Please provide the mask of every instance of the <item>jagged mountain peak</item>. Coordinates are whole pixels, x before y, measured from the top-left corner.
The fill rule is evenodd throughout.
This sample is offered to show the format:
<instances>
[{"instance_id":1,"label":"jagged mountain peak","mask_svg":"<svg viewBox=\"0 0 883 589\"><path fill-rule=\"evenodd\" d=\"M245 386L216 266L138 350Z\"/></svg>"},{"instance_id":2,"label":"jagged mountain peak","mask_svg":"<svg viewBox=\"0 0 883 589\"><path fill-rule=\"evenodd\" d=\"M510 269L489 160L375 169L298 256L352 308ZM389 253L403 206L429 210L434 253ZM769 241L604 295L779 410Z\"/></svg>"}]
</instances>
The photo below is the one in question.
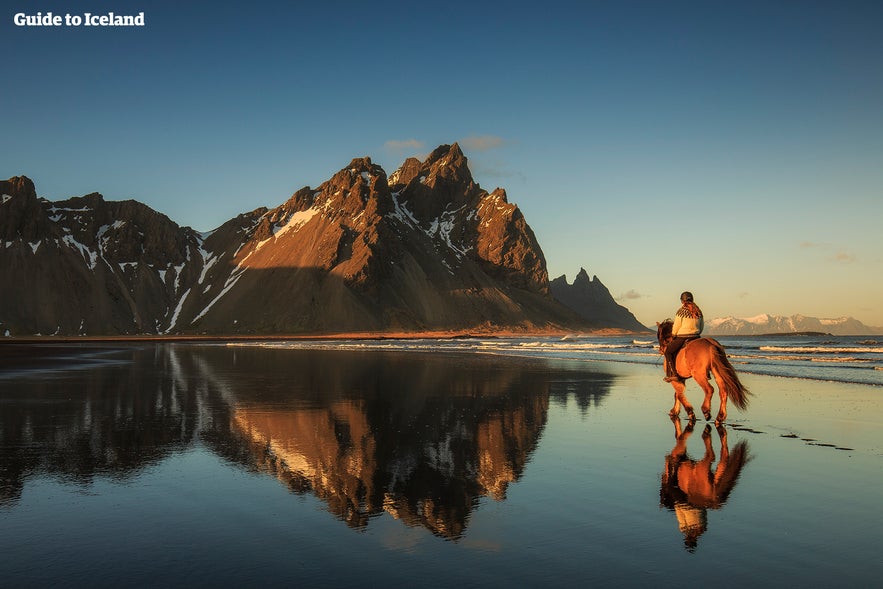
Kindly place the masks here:
<instances>
[{"instance_id":1,"label":"jagged mountain peak","mask_svg":"<svg viewBox=\"0 0 883 589\"><path fill-rule=\"evenodd\" d=\"M83 207L94 208L100 206L105 203L103 195L97 192L93 192L86 195L77 197L72 197L60 202L71 208L85 208Z\"/></svg>"},{"instance_id":2,"label":"jagged mountain peak","mask_svg":"<svg viewBox=\"0 0 883 589\"><path fill-rule=\"evenodd\" d=\"M460 167L466 165L467 159L457 142L449 145L445 144L439 146L431 152L424 162L425 165L432 166L438 164L445 166Z\"/></svg>"},{"instance_id":3,"label":"jagged mountain peak","mask_svg":"<svg viewBox=\"0 0 883 589\"><path fill-rule=\"evenodd\" d=\"M12 177L5 181L0 181L0 197L1 199L4 195L8 197L23 196L32 199L36 199L37 197L34 182L25 175Z\"/></svg>"},{"instance_id":4,"label":"jagged mountain peak","mask_svg":"<svg viewBox=\"0 0 883 589\"><path fill-rule=\"evenodd\" d=\"M606 287L598 280L597 276L591 276L582 266L579 271L575 276L573 282L569 284L565 273L551 281L563 287L567 287L575 290L584 291L587 289L596 289L598 286L606 292Z\"/></svg>"},{"instance_id":5,"label":"jagged mountain peak","mask_svg":"<svg viewBox=\"0 0 883 589\"><path fill-rule=\"evenodd\" d=\"M350 164L342 168L329 179L314 189L309 186L305 186L297 191L284 203L278 207L264 211L263 215L272 223L284 222L291 214L312 210L328 216L352 216L366 209L388 212L392 207L386 173L382 167L372 162L370 157L353 158Z\"/></svg>"},{"instance_id":6,"label":"jagged mountain peak","mask_svg":"<svg viewBox=\"0 0 883 589\"><path fill-rule=\"evenodd\" d=\"M395 186L400 189L411 182L415 178L419 175L422 164L420 160L414 157L407 157L399 168L389 175L389 182L390 186Z\"/></svg>"},{"instance_id":7,"label":"jagged mountain peak","mask_svg":"<svg viewBox=\"0 0 883 589\"><path fill-rule=\"evenodd\" d=\"M434 188L441 183L450 185L454 187L462 187L468 190L476 185L474 181L468 166L468 160L456 142L452 145L442 145L432 152L423 165L426 176L425 183Z\"/></svg>"},{"instance_id":8,"label":"jagged mountain peak","mask_svg":"<svg viewBox=\"0 0 883 589\"><path fill-rule=\"evenodd\" d=\"M468 166L468 161L457 143L451 145L442 145L435 149L424 161L420 162L413 158L408 158L397 171L390 176L391 189L397 196L398 201L406 205L416 219L425 224L431 224L446 214L460 209L474 207L480 198L487 194L474 181Z\"/></svg>"},{"instance_id":9,"label":"jagged mountain peak","mask_svg":"<svg viewBox=\"0 0 883 589\"><path fill-rule=\"evenodd\" d=\"M392 177L368 157L355 158L317 187L304 186L279 205L242 214L204 235L182 227L137 201L105 201L98 192L56 203L37 198L31 180L13 179L0 184L3 212L0 224L0 274L9 279L0 285L0 298L10 301L0 312L0 324L15 335L41 333L74 334L167 333L263 334L401 330L583 329L591 325L550 296L544 255L524 216L501 187L489 193L475 184L462 151L457 144L439 146L422 162L409 157ZM15 197L33 192L31 200ZM57 289L62 278L69 283Z\"/></svg>"},{"instance_id":10,"label":"jagged mountain peak","mask_svg":"<svg viewBox=\"0 0 883 589\"><path fill-rule=\"evenodd\" d=\"M587 271L581 267L572 284L568 284L565 274L551 281L550 287L553 297L597 326L616 327L633 331L647 331L646 327L641 324L628 309L616 303L606 286L596 276L590 279Z\"/></svg>"}]
</instances>

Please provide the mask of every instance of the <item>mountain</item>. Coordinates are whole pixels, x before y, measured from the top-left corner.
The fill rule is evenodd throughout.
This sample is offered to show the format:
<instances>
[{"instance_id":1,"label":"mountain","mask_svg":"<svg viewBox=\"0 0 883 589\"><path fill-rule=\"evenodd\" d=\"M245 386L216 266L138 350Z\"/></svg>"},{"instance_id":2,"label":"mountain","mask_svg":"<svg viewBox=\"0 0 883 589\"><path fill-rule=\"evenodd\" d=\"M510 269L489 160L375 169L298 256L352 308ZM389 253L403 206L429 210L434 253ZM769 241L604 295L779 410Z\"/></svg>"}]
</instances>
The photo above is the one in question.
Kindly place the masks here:
<instances>
[{"instance_id":1,"label":"mountain","mask_svg":"<svg viewBox=\"0 0 883 589\"><path fill-rule=\"evenodd\" d=\"M581 268L572 285L568 284L565 274L551 281L550 286L553 297L576 312L592 324L598 327L611 327L634 331L649 331L649 329L641 324L627 308L616 303L609 291L596 276L590 278L585 269Z\"/></svg>"},{"instance_id":2,"label":"mountain","mask_svg":"<svg viewBox=\"0 0 883 589\"><path fill-rule=\"evenodd\" d=\"M261 334L447 330L575 330L599 327L552 297L544 255L523 214L500 187L489 193L473 181L466 158L457 144L439 146L423 162L410 157L390 176L368 158L357 158L317 188L304 187L275 209L260 208L241 215L202 235L135 201L111 202L96 193L53 203L38 197L32 180L18 176L0 184L0 334L20 335L205 334Z\"/></svg>"},{"instance_id":3,"label":"mountain","mask_svg":"<svg viewBox=\"0 0 883 589\"><path fill-rule=\"evenodd\" d=\"M201 269L192 261L199 258L199 235L188 228L181 228L163 215L136 201L107 202L97 193L53 203L37 197L33 182L24 176L0 182L0 297L0 332L17 334L87 334L155 333L163 328L168 308L174 304L181 286L195 281Z\"/></svg>"},{"instance_id":4,"label":"mountain","mask_svg":"<svg viewBox=\"0 0 883 589\"><path fill-rule=\"evenodd\" d=\"M705 334L710 335L756 335L776 333L815 332L829 333L833 335L874 335L883 334L883 327L875 327L867 326L852 317L845 317L833 319L822 319L800 315L784 316L763 314L749 318L741 318L729 317L712 319L706 323Z\"/></svg>"}]
</instances>

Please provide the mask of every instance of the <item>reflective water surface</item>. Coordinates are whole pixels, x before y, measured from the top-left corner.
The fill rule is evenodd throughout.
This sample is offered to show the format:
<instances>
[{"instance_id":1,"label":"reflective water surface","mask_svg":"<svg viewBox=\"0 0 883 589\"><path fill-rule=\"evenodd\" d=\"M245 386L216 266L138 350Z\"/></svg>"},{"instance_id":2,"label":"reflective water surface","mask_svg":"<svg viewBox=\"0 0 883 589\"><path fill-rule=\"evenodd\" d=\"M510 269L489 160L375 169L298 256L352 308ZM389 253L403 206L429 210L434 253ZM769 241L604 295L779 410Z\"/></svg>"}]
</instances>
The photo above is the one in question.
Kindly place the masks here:
<instances>
[{"instance_id":1,"label":"reflective water surface","mask_svg":"<svg viewBox=\"0 0 883 589\"><path fill-rule=\"evenodd\" d=\"M880 423L879 401L864 404L864 421L842 430L787 411L790 390L763 376L751 384L760 403L721 429L668 420L670 389L650 367L445 352L338 351L173 343L151 344L0 346L0 576L8 586L74 585L227 586L242 584L332 586L376 584L442 586L558 585L581 581L620 586L676 586L695 565L719 576L719 585L833 585L874 582L883 571L876 555L883 536L879 500L883 484L883 454L872 432Z\"/></svg>"}]
</instances>

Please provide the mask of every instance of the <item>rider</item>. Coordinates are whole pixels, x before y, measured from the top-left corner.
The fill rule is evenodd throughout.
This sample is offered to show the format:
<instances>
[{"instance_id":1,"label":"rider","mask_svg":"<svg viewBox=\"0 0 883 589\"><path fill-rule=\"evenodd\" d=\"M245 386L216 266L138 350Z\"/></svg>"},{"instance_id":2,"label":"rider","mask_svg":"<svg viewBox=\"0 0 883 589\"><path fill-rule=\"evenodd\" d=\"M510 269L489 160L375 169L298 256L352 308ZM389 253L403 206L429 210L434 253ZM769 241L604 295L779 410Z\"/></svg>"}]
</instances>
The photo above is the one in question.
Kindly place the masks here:
<instances>
[{"instance_id":1,"label":"rider","mask_svg":"<svg viewBox=\"0 0 883 589\"><path fill-rule=\"evenodd\" d=\"M666 364L666 376L664 380L668 382L681 379L676 370L676 360L677 354L687 341L699 338L704 326L703 315L698 306L694 303L692 292L685 291L681 294L680 299L682 305L676 312L672 330L673 339L668 343L665 350Z\"/></svg>"}]
</instances>

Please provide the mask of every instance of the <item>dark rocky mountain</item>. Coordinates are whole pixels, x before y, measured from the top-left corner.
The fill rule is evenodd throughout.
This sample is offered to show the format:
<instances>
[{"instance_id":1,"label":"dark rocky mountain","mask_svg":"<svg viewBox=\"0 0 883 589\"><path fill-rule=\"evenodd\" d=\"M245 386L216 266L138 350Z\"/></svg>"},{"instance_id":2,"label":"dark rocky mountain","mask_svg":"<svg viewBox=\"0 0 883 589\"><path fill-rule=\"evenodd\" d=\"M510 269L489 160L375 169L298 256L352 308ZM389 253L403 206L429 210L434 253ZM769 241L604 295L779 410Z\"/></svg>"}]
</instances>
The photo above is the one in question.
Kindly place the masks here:
<instances>
[{"instance_id":1,"label":"dark rocky mountain","mask_svg":"<svg viewBox=\"0 0 883 589\"><path fill-rule=\"evenodd\" d=\"M279 207L244 213L205 235L178 224L137 201L109 202L96 193L53 203L38 197L30 179L18 176L0 184L0 334L20 335L205 334L260 334L446 330L581 330L604 325L612 299L594 298L606 310L592 315L584 305L578 314L553 298L543 253L522 213L499 188L489 193L475 183L458 144L439 147L422 162L411 157L390 177L368 158L356 159L317 188L304 187Z\"/></svg>"},{"instance_id":2,"label":"dark rocky mountain","mask_svg":"<svg viewBox=\"0 0 883 589\"><path fill-rule=\"evenodd\" d=\"M618 328L631 331L650 331L647 327L641 324L627 308L616 303L609 291L596 276L590 278L585 269L581 268L574 280L573 284L568 284L564 275L551 281L550 286L553 297L568 307L574 310L582 317L598 328L605 327Z\"/></svg>"},{"instance_id":3,"label":"dark rocky mountain","mask_svg":"<svg viewBox=\"0 0 883 589\"><path fill-rule=\"evenodd\" d=\"M14 335L49 334L61 335L155 333L162 330L182 284L194 283L201 269L191 262L199 257L199 235L188 228L181 228L163 215L136 201L107 202L97 193L53 203L37 197L33 183L26 176L0 182L0 332Z\"/></svg>"}]
</instances>

